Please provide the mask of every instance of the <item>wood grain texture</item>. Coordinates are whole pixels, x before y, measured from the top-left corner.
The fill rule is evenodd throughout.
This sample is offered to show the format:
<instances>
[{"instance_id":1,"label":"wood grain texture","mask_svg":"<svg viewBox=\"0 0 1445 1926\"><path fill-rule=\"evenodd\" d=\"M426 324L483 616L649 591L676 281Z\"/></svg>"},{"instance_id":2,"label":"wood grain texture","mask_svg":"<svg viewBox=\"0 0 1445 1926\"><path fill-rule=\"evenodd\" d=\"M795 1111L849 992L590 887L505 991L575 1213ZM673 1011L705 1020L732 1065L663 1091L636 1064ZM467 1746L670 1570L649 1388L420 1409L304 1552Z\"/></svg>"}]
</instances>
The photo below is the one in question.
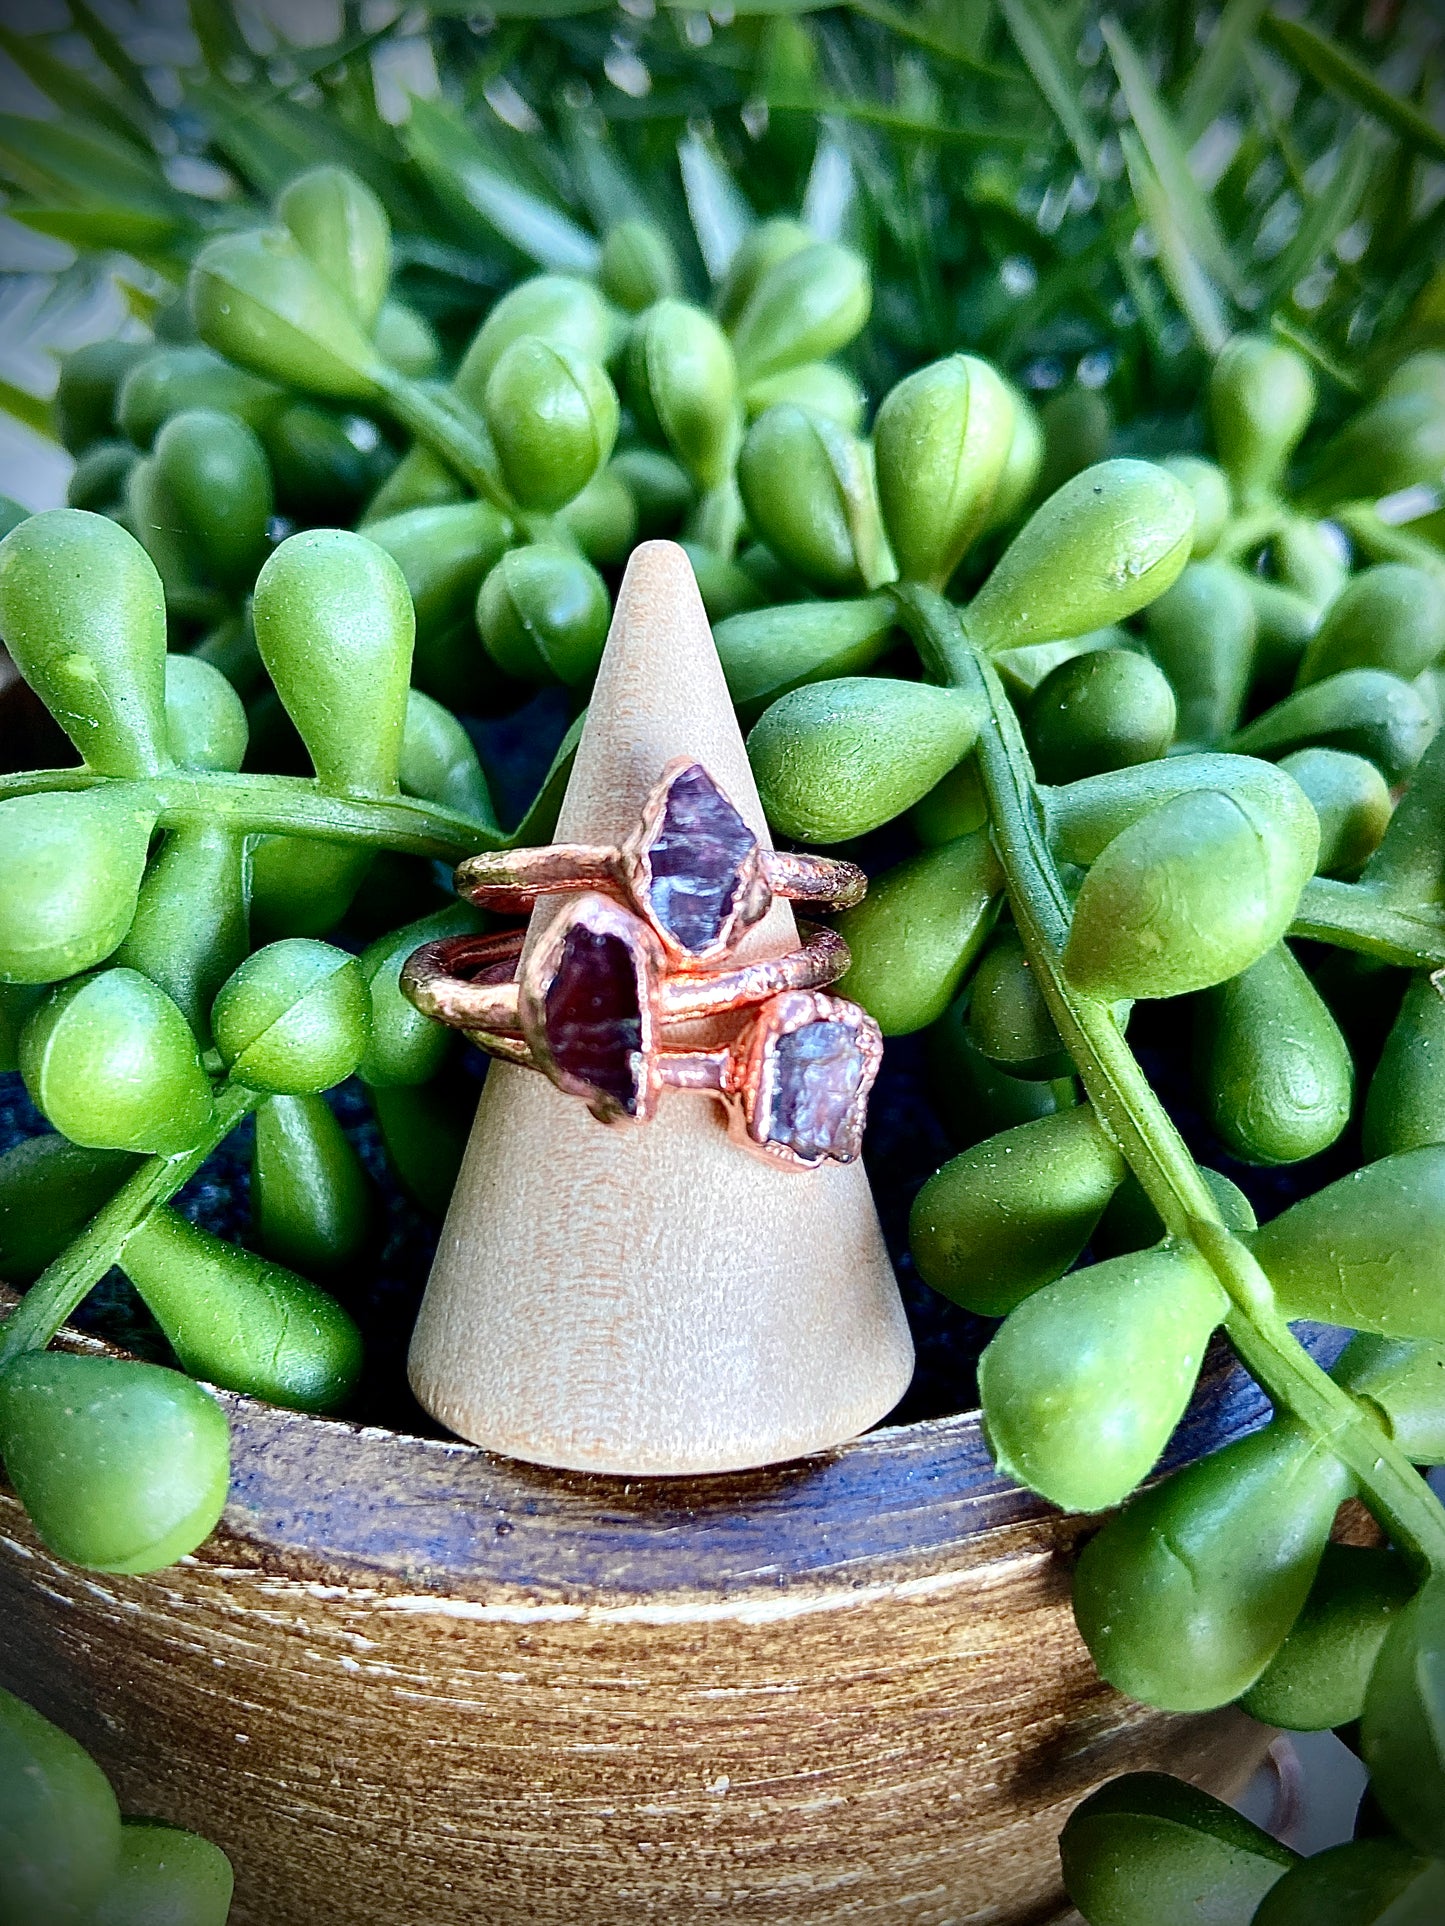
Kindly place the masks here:
<instances>
[{"instance_id":1,"label":"wood grain texture","mask_svg":"<svg viewBox=\"0 0 1445 1926\"><path fill-rule=\"evenodd\" d=\"M208 1832L237 1864L236 1926L671 1926L725 1918L756 1926L1034 1926L1060 1911L1055 1836L1072 1803L1119 1770L1163 1767L1227 1792L1246 1776L1271 1736L1233 1712L1188 1720L1144 1711L1100 1684L1071 1624L1067 1573L1083 1521L1060 1519L991 1470L977 1415L874 1433L809 1461L735 1476L659 1482L590 1478L513 1463L468 1446L297 1416L226 1395L234 1435L234 1488L222 1529L194 1560L145 1579L97 1577L62 1568L38 1547L12 1497L0 1490L0 1678L83 1739L114 1778L126 1807ZM1266 1415L1257 1390L1217 1354L1172 1453L1179 1460L1214 1447ZM1315 1337L1326 1362L1339 1339Z\"/></svg>"},{"instance_id":2,"label":"wood grain texture","mask_svg":"<svg viewBox=\"0 0 1445 1926\"><path fill-rule=\"evenodd\" d=\"M495 1452L554 1466L622 1474L679 1475L739 1469L796 1458L851 1438L884 1416L908 1386L912 1345L862 1165L796 1173L761 1162L728 1140L718 1107L704 1094L669 1092L655 1121L633 1130L604 1127L538 1075L500 1065L490 1071L412 1342L409 1372L420 1403L454 1432ZM665 763L684 753L702 760L761 839L768 831L691 567L679 545L655 541L636 548L627 568L557 832L559 841L617 841L633 824ZM738 948L741 959L783 953L798 940L790 906L780 900ZM532 933L560 909L556 899L538 906Z\"/></svg>"}]
</instances>

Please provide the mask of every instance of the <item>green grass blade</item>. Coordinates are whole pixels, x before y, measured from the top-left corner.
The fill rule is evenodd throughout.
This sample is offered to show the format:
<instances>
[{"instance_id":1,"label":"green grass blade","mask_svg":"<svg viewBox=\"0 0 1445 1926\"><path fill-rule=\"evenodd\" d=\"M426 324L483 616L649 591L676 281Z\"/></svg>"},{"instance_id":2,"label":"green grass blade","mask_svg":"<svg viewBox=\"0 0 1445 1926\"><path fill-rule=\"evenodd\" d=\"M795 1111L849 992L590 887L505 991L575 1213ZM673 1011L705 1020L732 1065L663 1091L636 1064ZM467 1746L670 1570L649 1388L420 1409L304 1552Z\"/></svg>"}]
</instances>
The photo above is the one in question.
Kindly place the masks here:
<instances>
[{"instance_id":1,"label":"green grass blade","mask_svg":"<svg viewBox=\"0 0 1445 1926\"><path fill-rule=\"evenodd\" d=\"M209 124L214 145L261 199L270 200L298 173L321 164L336 164L354 171L378 194L395 227L421 228L427 221L392 129L384 127L381 140L365 138L334 113L321 112L273 92L245 92L215 81L201 80L186 89L190 104Z\"/></svg>"},{"instance_id":2,"label":"green grass blade","mask_svg":"<svg viewBox=\"0 0 1445 1926\"><path fill-rule=\"evenodd\" d=\"M139 110L149 115L153 112L154 102L142 68L131 57L120 40L97 14L86 0L69 0L70 12L76 28L86 38L95 54Z\"/></svg>"},{"instance_id":3,"label":"green grass blade","mask_svg":"<svg viewBox=\"0 0 1445 1926\"><path fill-rule=\"evenodd\" d=\"M499 21L534 21L571 19L610 10L614 0L497 0L485 10L493 18ZM431 0L428 11L437 16L470 17L479 12L473 0Z\"/></svg>"},{"instance_id":4,"label":"green grass blade","mask_svg":"<svg viewBox=\"0 0 1445 1926\"><path fill-rule=\"evenodd\" d=\"M0 411L47 440L58 441L51 401L34 396L8 382L0 380Z\"/></svg>"},{"instance_id":5,"label":"green grass blade","mask_svg":"<svg viewBox=\"0 0 1445 1926\"><path fill-rule=\"evenodd\" d=\"M821 11L835 4L837 0L734 0L731 10L738 17L756 17L804 14ZM691 13L698 11L697 0L662 0L668 11Z\"/></svg>"},{"instance_id":6,"label":"green grass blade","mask_svg":"<svg viewBox=\"0 0 1445 1926\"><path fill-rule=\"evenodd\" d=\"M994 123L952 123L911 114L875 101L853 100L816 90L792 88L783 93L768 93L767 100L770 111L782 113L795 112L817 117L830 116L918 140L952 147L1027 149L1037 144L1034 135Z\"/></svg>"},{"instance_id":7,"label":"green grass blade","mask_svg":"<svg viewBox=\"0 0 1445 1926\"><path fill-rule=\"evenodd\" d=\"M1100 24L1124 98L1151 169L1171 206L1171 226L1187 241L1190 252L1217 282L1237 296L1241 292L1242 278L1227 245L1211 203L1192 175L1186 148L1136 49L1118 21L1106 17Z\"/></svg>"},{"instance_id":8,"label":"green grass blade","mask_svg":"<svg viewBox=\"0 0 1445 1926\"><path fill-rule=\"evenodd\" d=\"M1323 372L1331 381L1350 394L1362 394L1365 384L1329 351L1313 332L1297 321L1281 314L1271 318L1271 331L1295 348Z\"/></svg>"},{"instance_id":9,"label":"green grass blade","mask_svg":"<svg viewBox=\"0 0 1445 1926\"><path fill-rule=\"evenodd\" d=\"M148 259L152 252L180 242L186 231L177 219L124 205L95 203L87 206L69 207L16 205L6 210L18 224L87 253L120 251Z\"/></svg>"},{"instance_id":10,"label":"green grass blade","mask_svg":"<svg viewBox=\"0 0 1445 1926\"><path fill-rule=\"evenodd\" d=\"M500 237L540 267L557 272L594 274L600 258L600 244L558 207L512 182L494 166L486 150L467 128L433 102L415 98L411 115L402 135L408 153L454 218L475 231L479 226L488 238Z\"/></svg>"},{"instance_id":11,"label":"green grass blade","mask_svg":"<svg viewBox=\"0 0 1445 1926\"><path fill-rule=\"evenodd\" d=\"M100 126L118 138L150 152L146 120L129 105L114 98L68 62L59 58L38 36L20 33L0 22L0 47L61 112L87 125Z\"/></svg>"},{"instance_id":12,"label":"green grass blade","mask_svg":"<svg viewBox=\"0 0 1445 1926\"><path fill-rule=\"evenodd\" d=\"M322 117L312 113L303 128L290 128L257 99L220 82L202 81L187 89L189 102L209 122L212 143L254 192L269 201L298 173L332 157L321 140L326 127Z\"/></svg>"},{"instance_id":13,"label":"green grass blade","mask_svg":"<svg viewBox=\"0 0 1445 1926\"><path fill-rule=\"evenodd\" d=\"M1330 182L1306 208L1295 236L1270 268L1267 295L1280 299L1319 261L1354 220L1372 177L1382 142L1373 127L1358 126L1347 141Z\"/></svg>"},{"instance_id":14,"label":"green grass blade","mask_svg":"<svg viewBox=\"0 0 1445 1926\"><path fill-rule=\"evenodd\" d=\"M1098 176L1098 141L1082 106L1077 89L1077 79L1060 45L1053 17L1043 0L999 0L1000 12L1035 85L1049 105L1087 175Z\"/></svg>"},{"instance_id":15,"label":"green grass blade","mask_svg":"<svg viewBox=\"0 0 1445 1926\"><path fill-rule=\"evenodd\" d=\"M229 0L188 0L190 24L206 67L217 78L235 79L235 72L228 72L236 62L243 62L249 68L255 66L255 57L240 29L234 7Z\"/></svg>"},{"instance_id":16,"label":"green grass blade","mask_svg":"<svg viewBox=\"0 0 1445 1926\"><path fill-rule=\"evenodd\" d=\"M1220 293L1194 252L1177 216L1174 200L1152 168L1141 137L1126 128L1121 137L1129 179L1140 214L1150 228L1157 246L1159 269L1204 353L1217 356L1232 332L1230 318Z\"/></svg>"},{"instance_id":17,"label":"green grass blade","mask_svg":"<svg viewBox=\"0 0 1445 1926\"><path fill-rule=\"evenodd\" d=\"M121 276L116 276L116 285L131 315L145 327L153 328L157 317L166 305L166 301L154 292L140 287Z\"/></svg>"},{"instance_id":18,"label":"green grass blade","mask_svg":"<svg viewBox=\"0 0 1445 1926\"><path fill-rule=\"evenodd\" d=\"M1211 38L1191 72L1179 106L1178 117L1182 137L1192 144L1225 106L1243 79L1244 50L1254 35L1270 0L1229 0Z\"/></svg>"},{"instance_id":19,"label":"green grass blade","mask_svg":"<svg viewBox=\"0 0 1445 1926\"><path fill-rule=\"evenodd\" d=\"M1018 86L1026 83L1026 77L1020 72L996 65L980 58L957 39L915 19L891 0L847 0L850 11L887 29L900 39L908 41L980 78L999 84Z\"/></svg>"},{"instance_id":20,"label":"green grass blade","mask_svg":"<svg viewBox=\"0 0 1445 1926\"><path fill-rule=\"evenodd\" d=\"M367 56L398 32L402 16L398 16L386 24L342 42L291 58L292 76L283 81L249 95L253 111L284 102L304 83L335 70L342 70L362 56ZM385 135L389 131L377 116L377 124Z\"/></svg>"},{"instance_id":21,"label":"green grass blade","mask_svg":"<svg viewBox=\"0 0 1445 1926\"><path fill-rule=\"evenodd\" d=\"M712 141L690 129L677 144L678 160L689 217L708 276L714 283L722 278L743 239L755 223L754 212L735 182Z\"/></svg>"},{"instance_id":22,"label":"green grass blade","mask_svg":"<svg viewBox=\"0 0 1445 1926\"><path fill-rule=\"evenodd\" d=\"M856 173L847 148L825 126L819 134L800 209L802 224L820 241L844 241L855 231L859 190Z\"/></svg>"},{"instance_id":23,"label":"green grass blade","mask_svg":"<svg viewBox=\"0 0 1445 1926\"><path fill-rule=\"evenodd\" d=\"M40 202L88 208L94 205L125 208L149 216L155 224L179 227L187 218L186 201L170 187L155 160L115 137L62 120L43 120L12 114L0 114L0 175Z\"/></svg>"},{"instance_id":24,"label":"green grass blade","mask_svg":"<svg viewBox=\"0 0 1445 1926\"><path fill-rule=\"evenodd\" d=\"M1324 88L1379 121L1418 152L1436 160L1445 160L1445 135L1410 103L1391 94L1361 63L1325 35L1297 21L1269 13L1262 24L1262 36L1298 70Z\"/></svg>"},{"instance_id":25,"label":"green grass blade","mask_svg":"<svg viewBox=\"0 0 1445 1926\"><path fill-rule=\"evenodd\" d=\"M637 178L603 127L597 128L582 115L574 113L564 119L564 135L578 193L599 233L621 221L631 219L654 220L657 215Z\"/></svg>"}]
</instances>

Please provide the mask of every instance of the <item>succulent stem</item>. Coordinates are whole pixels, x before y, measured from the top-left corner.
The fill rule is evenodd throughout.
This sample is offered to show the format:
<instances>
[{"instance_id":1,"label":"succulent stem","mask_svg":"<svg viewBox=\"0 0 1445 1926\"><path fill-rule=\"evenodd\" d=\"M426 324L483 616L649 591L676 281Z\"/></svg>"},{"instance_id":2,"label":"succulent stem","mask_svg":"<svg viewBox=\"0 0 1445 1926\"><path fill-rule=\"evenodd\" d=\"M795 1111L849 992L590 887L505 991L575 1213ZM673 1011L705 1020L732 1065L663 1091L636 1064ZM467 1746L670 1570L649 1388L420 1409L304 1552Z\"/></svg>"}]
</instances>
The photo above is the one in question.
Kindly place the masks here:
<instances>
[{"instance_id":1,"label":"succulent stem","mask_svg":"<svg viewBox=\"0 0 1445 1926\"><path fill-rule=\"evenodd\" d=\"M223 823L241 834L277 834L368 845L453 863L506 841L500 829L444 807L409 797L353 798L327 794L310 778L206 771L174 771L129 785L138 806L155 810L160 828ZM36 793L85 790L105 784L109 795L117 793L115 782L82 766L0 776L0 801Z\"/></svg>"},{"instance_id":2,"label":"succulent stem","mask_svg":"<svg viewBox=\"0 0 1445 1926\"><path fill-rule=\"evenodd\" d=\"M0 1329L0 1369L28 1350L43 1350L90 1291L121 1258L127 1242L156 1207L168 1201L232 1131L261 1101L263 1095L237 1083L226 1083L216 1093L213 1121L203 1137L180 1155L150 1157L42 1274Z\"/></svg>"},{"instance_id":3,"label":"succulent stem","mask_svg":"<svg viewBox=\"0 0 1445 1926\"><path fill-rule=\"evenodd\" d=\"M1117 1143L1171 1234L1197 1248L1231 1299L1226 1330L1242 1361L1278 1408L1286 1409L1328 1446L1353 1474L1369 1507L1406 1555L1423 1571L1445 1572L1445 1508L1377 1421L1312 1360L1276 1308L1269 1280L1245 1244L1229 1231L1193 1159L1124 1039L1110 1005L1079 993L1063 974L1062 958L1069 920L1068 902L1044 835L1044 818L1022 732L1007 696L987 657L971 642L959 612L929 589L907 584L895 590L901 618L934 679L982 698L988 711L976 752L989 807L993 838L1019 932L1054 1020L1101 1124Z\"/></svg>"}]
</instances>

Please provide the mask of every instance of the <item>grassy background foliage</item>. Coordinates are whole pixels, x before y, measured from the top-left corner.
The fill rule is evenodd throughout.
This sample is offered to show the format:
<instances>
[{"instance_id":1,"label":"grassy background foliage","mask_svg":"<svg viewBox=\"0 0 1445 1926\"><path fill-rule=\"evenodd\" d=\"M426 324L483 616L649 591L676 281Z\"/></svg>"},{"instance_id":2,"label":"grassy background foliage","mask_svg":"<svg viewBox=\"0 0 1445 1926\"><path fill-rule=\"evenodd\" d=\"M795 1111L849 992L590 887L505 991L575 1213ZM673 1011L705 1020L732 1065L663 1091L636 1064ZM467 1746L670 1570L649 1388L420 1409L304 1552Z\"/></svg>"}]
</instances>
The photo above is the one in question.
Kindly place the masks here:
<instances>
[{"instance_id":1,"label":"grassy background foliage","mask_svg":"<svg viewBox=\"0 0 1445 1926\"><path fill-rule=\"evenodd\" d=\"M753 219L798 210L818 233L857 241L875 262L874 319L854 351L858 374L875 394L909 367L962 345L989 355L1039 393L1073 380L1104 389L1140 452L1181 443L1208 358L1236 327L1273 327L1324 373L1326 430L1404 342L1423 345L1445 333L1445 137L1440 124L1445 37L1438 11L1421 0L1227 0L1222 8L1164 0L1120 0L1111 8L1057 0L736 0L708 11L676 0L453 0L402 10L388 0L257 7L205 0L56 0L0 32L16 112L0 114L0 174L9 198L3 241L13 265L0 297L0 406L33 432L47 429L45 344L67 347L123 318L94 291L116 289L142 326L180 284L195 248L216 229L248 223L295 171L328 159L354 166L382 196L399 236L400 288L459 346L497 290L535 267L587 272L609 224L645 212L669 232L701 297Z\"/></svg>"}]
</instances>

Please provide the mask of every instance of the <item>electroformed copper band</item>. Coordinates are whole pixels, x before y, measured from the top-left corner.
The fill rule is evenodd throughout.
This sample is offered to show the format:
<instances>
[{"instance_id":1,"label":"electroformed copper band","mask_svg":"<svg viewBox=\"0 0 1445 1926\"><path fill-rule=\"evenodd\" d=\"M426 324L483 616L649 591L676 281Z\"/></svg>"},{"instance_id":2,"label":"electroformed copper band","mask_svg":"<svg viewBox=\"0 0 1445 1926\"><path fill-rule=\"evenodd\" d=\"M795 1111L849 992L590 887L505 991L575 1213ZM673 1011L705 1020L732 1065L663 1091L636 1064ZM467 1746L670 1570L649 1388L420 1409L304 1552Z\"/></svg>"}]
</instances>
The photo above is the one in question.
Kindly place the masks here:
<instances>
[{"instance_id":1,"label":"electroformed copper band","mask_svg":"<svg viewBox=\"0 0 1445 1926\"><path fill-rule=\"evenodd\" d=\"M415 951L401 973L401 990L423 1014L462 1030L499 1060L539 1071L604 1123L645 1122L667 1087L706 1091L724 1104L733 1134L750 1148L796 1169L852 1160L859 1155L867 1097L882 1057L879 1027L860 1007L822 993L849 968L849 947L833 929L815 928L787 954L744 963L731 961L735 944L779 896L841 908L862 898L867 880L851 863L767 851L701 764L683 757L667 765L644 805L636 830L616 846L567 845L479 854L457 869L457 889L485 908L524 911L542 895L566 892L572 897L528 945L523 930L438 940ZM728 1040L711 1047L680 1044L677 1025L746 1012Z\"/></svg>"},{"instance_id":2,"label":"electroformed copper band","mask_svg":"<svg viewBox=\"0 0 1445 1926\"><path fill-rule=\"evenodd\" d=\"M860 1155L868 1096L881 1061L882 1039L875 1023L855 1004L815 992L789 992L762 1003L738 1038L712 1049L654 1049L646 1064L647 1097L637 1108L638 1121L654 1115L659 1095L666 1088L703 1092L718 1099L726 1111L730 1134L745 1148L792 1169L814 1169L825 1162L850 1163ZM549 1074L522 1037L471 1029L466 1033L487 1053L503 1061ZM799 1039L810 1054L810 1068L826 1061L829 1076L821 1089L802 1088L787 1059L790 1048L796 1056Z\"/></svg>"},{"instance_id":3,"label":"electroformed copper band","mask_svg":"<svg viewBox=\"0 0 1445 1926\"><path fill-rule=\"evenodd\" d=\"M780 896L839 911L862 900L867 878L856 865L834 859L765 849L702 765L682 757L667 766L645 803L637 829L617 845L554 844L543 848L484 851L461 864L454 875L457 891L479 906L506 914L525 914L540 895L576 891L599 891L615 897L644 917L672 959L691 966L720 959Z\"/></svg>"},{"instance_id":4,"label":"electroformed copper band","mask_svg":"<svg viewBox=\"0 0 1445 1926\"><path fill-rule=\"evenodd\" d=\"M647 976L654 1022L666 1023L727 1014L789 991L826 988L846 972L851 958L846 943L834 930L814 927L798 950L709 974L673 974L655 954L650 932L631 917L628 931ZM422 1013L455 1027L521 1035L523 983L515 976L525 932L515 929L497 934L440 939L419 948L407 961L401 979L403 991ZM544 1003L550 987L549 959L526 973L534 1003ZM581 917L573 916L563 925L564 932L578 922L598 922L596 905L602 902L625 918L629 913L594 893Z\"/></svg>"}]
</instances>

